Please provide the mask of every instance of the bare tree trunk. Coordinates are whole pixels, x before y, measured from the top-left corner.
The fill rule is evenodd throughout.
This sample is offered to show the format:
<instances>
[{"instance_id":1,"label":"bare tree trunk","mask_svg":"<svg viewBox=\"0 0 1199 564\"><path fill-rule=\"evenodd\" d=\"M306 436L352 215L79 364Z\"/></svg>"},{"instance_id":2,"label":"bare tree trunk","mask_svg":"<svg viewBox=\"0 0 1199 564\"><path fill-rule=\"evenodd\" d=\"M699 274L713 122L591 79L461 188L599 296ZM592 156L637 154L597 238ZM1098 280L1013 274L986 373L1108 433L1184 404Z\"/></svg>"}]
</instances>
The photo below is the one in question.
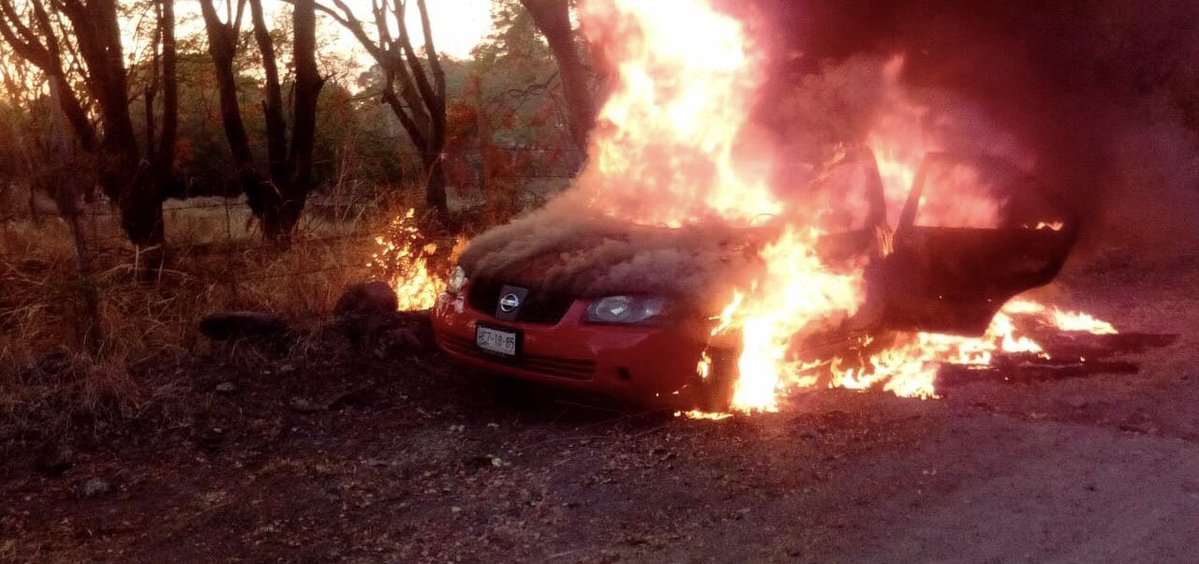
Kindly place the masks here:
<instances>
[{"instance_id":1,"label":"bare tree trunk","mask_svg":"<svg viewBox=\"0 0 1199 564\"><path fill-rule=\"evenodd\" d=\"M385 72L382 96L406 131L413 145L420 154L425 176L425 195L427 204L443 215L448 212L445 169L442 161L446 135L446 79L433 39L432 29L425 0L415 0L424 41L421 54L412 44L406 20L408 2L401 0L372 3L376 36L366 33L364 26L344 0L330 0L337 10L319 4L315 7L330 16L353 34ZM288 0L298 5L298 0Z\"/></svg>"},{"instance_id":2,"label":"bare tree trunk","mask_svg":"<svg viewBox=\"0 0 1199 564\"><path fill-rule=\"evenodd\" d=\"M31 172L31 177L47 181L49 185L44 187L53 197L60 216L66 221L70 230L77 258L80 294L83 303L82 328L79 337L87 351L96 356L103 348L104 340L98 290L94 282L91 252L79 216L79 185L86 181L86 176L82 181L72 168L80 162L73 144L67 137L62 123L66 118L60 111L53 113L48 137L42 147L42 156L62 165L48 175ZM62 94L59 88L52 85L50 91L51 98L56 98Z\"/></svg>"},{"instance_id":3,"label":"bare tree trunk","mask_svg":"<svg viewBox=\"0 0 1199 564\"><path fill-rule=\"evenodd\" d=\"M167 187L174 181L175 150L178 134L178 93L177 52L175 25L174 0L158 0L160 8L159 16L162 33L162 63L161 67L163 88L162 128L159 139L159 150L155 157L159 175L158 180L160 193L168 193Z\"/></svg>"},{"instance_id":4,"label":"bare tree trunk","mask_svg":"<svg viewBox=\"0 0 1199 564\"><path fill-rule=\"evenodd\" d=\"M446 178L443 160L447 125L446 104L446 77L434 45L431 24L425 0L416 0L424 39L424 50L425 60L433 79L432 88L428 84L426 74L421 67L419 58L414 51L405 26L401 33L402 45L408 58L408 65L415 70L414 74L431 118L431 137L425 153L425 166L428 177L426 187L426 202L444 216L448 211L448 203L446 190ZM400 24L404 23L401 17Z\"/></svg>"},{"instance_id":5,"label":"bare tree trunk","mask_svg":"<svg viewBox=\"0 0 1199 564\"><path fill-rule=\"evenodd\" d=\"M569 127L572 138L581 150L586 151L589 134L594 125L596 114L595 105L589 84L589 74L576 45L570 21L568 0L520 0L532 17L534 24L546 39L557 61L565 99L569 112Z\"/></svg>"},{"instance_id":6,"label":"bare tree trunk","mask_svg":"<svg viewBox=\"0 0 1199 564\"><path fill-rule=\"evenodd\" d=\"M121 223L131 242L140 247L160 248L164 241L162 205L163 198L153 174L149 175L139 149L129 108L129 90L115 0L92 0L85 4L80 0L61 0L55 3L70 20L77 40L79 52L88 69L88 85L98 104L104 131L100 154L100 182L110 197L117 201L121 212ZM149 267L156 267L161 255L156 251Z\"/></svg>"},{"instance_id":7,"label":"bare tree trunk","mask_svg":"<svg viewBox=\"0 0 1199 564\"><path fill-rule=\"evenodd\" d=\"M135 246L153 248L150 268L155 268L161 260L161 248L163 241L162 195L152 174L147 174L135 134L128 101L128 82L123 55L119 17L115 0L91 0L86 4L81 0L58 0L54 5L69 19L77 41L80 55L88 68L88 87L100 107L103 136L100 146L100 182L109 197L114 199L121 211L121 226Z\"/></svg>"},{"instance_id":8,"label":"bare tree trunk","mask_svg":"<svg viewBox=\"0 0 1199 564\"><path fill-rule=\"evenodd\" d=\"M261 54L265 79L266 100L262 104L265 119L268 157L267 167L271 180L277 184L282 184L286 179L287 164L286 139L286 126L283 99L273 40L270 35L270 30L266 22L260 0L249 0L255 39ZM297 36L301 33L301 29L294 29ZM277 202L271 207L278 207Z\"/></svg>"},{"instance_id":9,"label":"bare tree trunk","mask_svg":"<svg viewBox=\"0 0 1199 564\"><path fill-rule=\"evenodd\" d=\"M232 66L242 11L240 4L234 21L222 22L210 0L200 0L201 7L209 39L209 50L214 60L223 124L237 172L237 178L255 215L262 221L264 239L280 244L287 244L302 214L308 193L315 187L312 171L312 155L315 145L316 114L320 91L324 83L316 64L315 9L313 0L297 0L293 11L294 45L293 59L296 66L296 77L291 144L288 149L285 112L274 44L259 0L248 0L256 43L263 60L266 98L262 104L266 125L268 162L264 176L255 165L237 98L237 88Z\"/></svg>"},{"instance_id":10,"label":"bare tree trunk","mask_svg":"<svg viewBox=\"0 0 1199 564\"><path fill-rule=\"evenodd\" d=\"M24 12L18 12L12 0L0 0L0 34L13 48L16 53L45 72L51 87L58 90L57 103L83 151L87 152L97 167L99 184L120 207L122 227L135 246L160 249L164 241L162 207L164 192L154 174L146 174L150 160L141 154L131 115L127 74L125 66L116 0L26 0ZM75 50L70 53L82 61L84 84L103 125L98 129L90 122L89 111L76 96L66 72L67 61L60 44L72 45L58 36L63 33L73 33ZM50 13L66 16L55 22ZM80 187L90 197L91 189Z\"/></svg>"},{"instance_id":11,"label":"bare tree trunk","mask_svg":"<svg viewBox=\"0 0 1199 564\"><path fill-rule=\"evenodd\" d=\"M67 82L60 46L48 14L40 2L30 2L34 23L26 26L10 0L0 0L0 34L18 55L43 71L51 88L57 88L59 92L58 103L84 151L94 152L98 145L98 135L87 114L86 110Z\"/></svg>"},{"instance_id":12,"label":"bare tree trunk","mask_svg":"<svg viewBox=\"0 0 1199 564\"><path fill-rule=\"evenodd\" d=\"M145 160L149 162L148 170L134 181L146 184L136 189L133 200L137 203L140 220L151 227L140 227L148 230L152 241L157 241L148 265L152 267L161 265L163 258L162 244L165 238L163 232L165 225L163 216L162 203L172 191L176 178L174 172L175 153L178 128L178 96L177 51L175 32L174 0L155 0L156 13L158 20L158 36L161 43L161 59L156 61L154 82L162 87L161 130L155 126L153 96L147 96L147 147Z\"/></svg>"},{"instance_id":13,"label":"bare tree trunk","mask_svg":"<svg viewBox=\"0 0 1199 564\"><path fill-rule=\"evenodd\" d=\"M209 51L213 59L222 124L235 168L236 177L242 189L249 196L260 193L256 187L264 181L255 168L253 155L238 102L236 79L233 70L233 62L236 55L237 41L240 24L240 10L236 20L228 23L220 21L212 0L199 0L207 32Z\"/></svg>"},{"instance_id":14,"label":"bare tree trunk","mask_svg":"<svg viewBox=\"0 0 1199 564\"><path fill-rule=\"evenodd\" d=\"M295 33L293 58L296 69L296 74L293 128L288 160L287 194L280 211L280 226L289 234L293 231L300 217L307 195L315 186L312 157L315 148L316 130L316 116L320 92L326 80L319 75L315 54L316 48L315 30L316 21L314 0L296 0L293 15L293 26Z\"/></svg>"},{"instance_id":15,"label":"bare tree trunk","mask_svg":"<svg viewBox=\"0 0 1199 564\"><path fill-rule=\"evenodd\" d=\"M261 219L265 239L285 245L295 224L289 220L286 208L293 207L288 205L290 188L288 174L286 127L284 116L283 99L273 40L266 22L260 0L249 0L255 39L262 57L266 98L262 104L265 119L268 160L267 165L269 184L253 189L246 187L251 206ZM294 31L297 37L303 32L297 27ZM295 215L298 221L298 209ZM300 9L297 4L295 11Z\"/></svg>"},{"instance_id":16,"label":"bare tree trunk","mask_svg":"<svg viewBox=\"0 0 1199 564\"><path fill-rule=\"evenodd\" d=\"M67 208L60 204L58 208L60 214L68 223L77 257L81 296L84 308L84 326L81 337L87 350L94 355L100 354L104 344L104 336L99 301L99 294L92 275L93 270L91 252L88 246L85 232L79 217L78 202L72 198Z\"/></svg>"},{"instance_id":17,"label":"bare tree trunk","mask_svg":"<svg viewBox=\"0 0 1199 564\"><path fill-rule=\"evenodd\" d=\"M444 165L442 161L440 151L424 162L426 173L426 203L443 215L448 213L447 180Z\"/></svg>"}]
</instances>

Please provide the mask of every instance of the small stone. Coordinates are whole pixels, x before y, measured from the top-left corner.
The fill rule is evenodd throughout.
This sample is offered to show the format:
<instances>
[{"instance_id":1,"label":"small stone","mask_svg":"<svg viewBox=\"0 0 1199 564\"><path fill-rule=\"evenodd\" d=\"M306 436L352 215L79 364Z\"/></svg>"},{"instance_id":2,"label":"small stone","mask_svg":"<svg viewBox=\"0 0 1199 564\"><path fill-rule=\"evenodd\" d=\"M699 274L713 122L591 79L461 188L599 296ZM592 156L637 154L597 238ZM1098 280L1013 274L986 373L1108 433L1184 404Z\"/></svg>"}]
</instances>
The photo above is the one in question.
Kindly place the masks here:
<instances>
[{"instance_id":1,"label":"small stone","mask_svg":"<svg viewBox=\"0 0 1199 564\"><path fill-rule=\"evenodd\" d=\"M105 480L101 478L93 478L85 482L81 489L81 492L84 497L92 497L108 493L112 486Z\"/></svg>"},{"instance_id":2,"label":"small stone","mask_svg":"<svg viewBox=\"0 0 1199 564\"><path fill-rule=\"evenodd\" d=\"M231 382L221 382L215 387L215 391L227 394L235 392L237 390L237 386Z\"/></svg>"}]
</instances>

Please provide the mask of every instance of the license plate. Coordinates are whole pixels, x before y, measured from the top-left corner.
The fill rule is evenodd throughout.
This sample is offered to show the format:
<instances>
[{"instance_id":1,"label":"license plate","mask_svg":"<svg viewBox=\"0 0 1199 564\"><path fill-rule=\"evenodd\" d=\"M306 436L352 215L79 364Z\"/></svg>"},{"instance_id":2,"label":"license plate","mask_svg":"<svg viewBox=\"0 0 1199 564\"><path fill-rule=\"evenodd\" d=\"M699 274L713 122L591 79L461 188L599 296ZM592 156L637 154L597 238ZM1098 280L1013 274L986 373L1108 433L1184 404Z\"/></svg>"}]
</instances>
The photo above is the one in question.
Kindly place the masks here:
<instances>
[{"instance_id":1,"label":"license plate","mask_svg":"<svg viewBox=\"0 0 1199 564\"><path fill-rule=\"evenodd\" d=\"M494 353L506 356L516 356L517 352L518 334L512 331L506 331L478 325L476 335L476 343L479 348Z\"/></svg>"}]
</instances>

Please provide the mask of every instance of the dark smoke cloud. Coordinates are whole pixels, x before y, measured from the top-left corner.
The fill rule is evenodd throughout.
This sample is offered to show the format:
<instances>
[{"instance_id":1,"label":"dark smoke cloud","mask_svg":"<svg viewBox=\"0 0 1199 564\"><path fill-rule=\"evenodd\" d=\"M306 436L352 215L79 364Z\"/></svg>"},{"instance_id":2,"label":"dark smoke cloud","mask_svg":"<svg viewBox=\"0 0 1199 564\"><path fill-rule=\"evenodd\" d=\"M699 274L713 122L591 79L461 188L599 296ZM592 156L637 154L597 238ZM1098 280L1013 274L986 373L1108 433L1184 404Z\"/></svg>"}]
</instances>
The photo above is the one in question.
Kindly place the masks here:
<instances>
[{"instance_id":1,"label":"dark smoke cloud","mask_svg":"<svg viewBox=\"0 0 1199 564\"><path fill-rule=\"evenodd\" d=\"M1199 241L1199 9L1195 1L1053 0L723 0L724 8L751 21L751 30L770 55L770 79L753 122L776 142L781 190L805 202L805 180L836 144L860 142L890 101L883 68L896 54L906 61L900 79L908 97L931 109L930 123L951 124L946 134L955 150L1028 159L1035 173L1084 220L1084 233L1096 246L1119 242L1139 243L1137 249L1160 248L1170 252ZM461 260L470 275L557 289L583 296L624 293L657 293L725 299L730 288L748 286L744 278L756 271L742 232L716 222L676 230L637 227L587 211L584 203L569 193L544 208L476 239Z\"/></svg>"},{"instance_id":2,"label":"dark smoke cloud","mask_svg":"<svg viewBox=\"0 0 1199 564\"><path fill-rule=\"evenodd\" d=\"M866 130L880 99L877 68L894 54L906 57L901 80L909 95L940 113L971 114L962 122L987 124L1012 138L1035 157L1036 173L1086 220L1092 234L1116 232L1156 244L1177 240L1191 245L1198 238L1199 184L1199 2L1162 0L1137 1L951 0L760 0L753 3L760 38L773 55L772 81L762 105L760 122L773 124L784 145L814 155L814 144L836 140L852 142ZM972 127L962 142L985 143L989 136Z\"/></svg>"}]
</instances>

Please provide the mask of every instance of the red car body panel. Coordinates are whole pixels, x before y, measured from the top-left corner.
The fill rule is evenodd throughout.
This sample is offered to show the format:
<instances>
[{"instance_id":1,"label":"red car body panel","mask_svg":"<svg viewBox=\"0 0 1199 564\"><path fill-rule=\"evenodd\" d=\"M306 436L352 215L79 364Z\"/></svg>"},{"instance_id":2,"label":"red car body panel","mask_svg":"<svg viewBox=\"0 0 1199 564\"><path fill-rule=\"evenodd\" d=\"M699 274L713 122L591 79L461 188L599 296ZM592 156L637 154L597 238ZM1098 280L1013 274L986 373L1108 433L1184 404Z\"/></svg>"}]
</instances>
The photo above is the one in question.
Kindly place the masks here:
<instances>
[{"instance_id":1,"label":"red car body panel","mask_svg":"<svg viewBox=\"0 0 1199 564\"><path fill-rule=\"evenodd\" d=\"M669 403L690 393L690 387L698 382L697 362L706 345L706 332L699 323L689 322L657 326L628 326L588 323L583 320L589 301L575 300L560 321L554 324L539 324L498 320L489 314L473 309L463 297L470 291L469 284L457 295L442 294L433 310L433 326L436 343L443 352L458 361L491 372L529 381L625 399L658 400ZM488 327L518 331L522 337L518 357L509 358L487 352L476 345L476 331L480 323Z\"/></svg>"}]
</instances>

